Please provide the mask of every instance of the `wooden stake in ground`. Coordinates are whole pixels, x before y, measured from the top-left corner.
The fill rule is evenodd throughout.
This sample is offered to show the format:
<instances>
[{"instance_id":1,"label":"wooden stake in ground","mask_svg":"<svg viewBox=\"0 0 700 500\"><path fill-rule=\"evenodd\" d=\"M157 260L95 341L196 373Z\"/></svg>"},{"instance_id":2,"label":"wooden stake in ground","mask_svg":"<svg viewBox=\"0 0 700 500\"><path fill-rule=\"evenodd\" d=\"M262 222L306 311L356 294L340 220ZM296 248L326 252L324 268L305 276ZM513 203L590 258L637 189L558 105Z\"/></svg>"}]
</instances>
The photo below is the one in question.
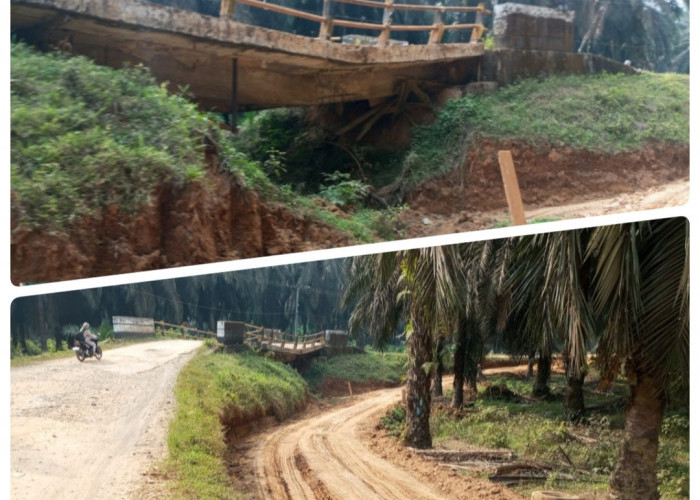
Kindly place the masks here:
<instances>
[{"instance_id":1,"label":"wooden stake in ground","mask_svg":"<svg viewBox=\"0 0 700 500\"><path fill-rule=\"evenodd\" d=\"M526 224L523 205L511 153L509 150L498 151L498 157L506 196L509 208L514 225L522 225Z\"/></svg>"}]
</instances>

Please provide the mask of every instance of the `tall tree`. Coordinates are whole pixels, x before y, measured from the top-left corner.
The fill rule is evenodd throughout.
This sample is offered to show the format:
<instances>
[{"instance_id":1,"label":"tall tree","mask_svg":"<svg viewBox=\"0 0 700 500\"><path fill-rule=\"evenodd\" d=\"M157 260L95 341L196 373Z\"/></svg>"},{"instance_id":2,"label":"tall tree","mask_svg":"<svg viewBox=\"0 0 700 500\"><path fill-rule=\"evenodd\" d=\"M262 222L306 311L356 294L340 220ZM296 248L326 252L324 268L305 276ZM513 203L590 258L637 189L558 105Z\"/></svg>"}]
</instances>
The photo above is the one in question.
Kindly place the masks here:
<instances>
[{"instance_id":1,"label":"tall tree","mask_svg":"<svg viewBox=\"0 0 700 500\"><path fill-rule=\"evenodd\" d=\"M689 374L689 225L687 219L676 218L602 227L594 229L589 245L589 255L596 263L594 308L608 319L598 349L598 362L605 371L616 373L624 366L624 373L630 385L631 393L626 410L625 433L610 484L610 497L622 499L658 499L657 466L658 442L667 391L672 378L680 378L687 385Z\"/></svg>"},{"instance_id":2,"label":"tall tree","mask_svg":"<svg viewBox=\"0 0 700 500\"><path fill-rule=\"evenodd\" d=\"M388 342L402 317L407 317L406 342L409 354L409 364L407 372L406 432L403 441L410 446L424 448L432 446L429 421L431 400L431 376L434 366L433 347L448 318L454 318L460 303L457 294L458 275L462 272L458 247L445 247L437 247L358 257L353 260L346 302L355 304L351 318L351 332L361 325L368 326L374 337L380 344Z\"/></svg>"},{"instance_id":3,"label":"tall tree","mask_svg":"<svg viewBox=\"0 0 700 500\"><path fill-rule=\"evenodd\" d=\"M549 394L548 382L551 371L552 356L558 346L563 346L568 386L568 393L564 403L570 418L577 419L581 417L585 408L582 389L586 371L586 346L593 333L592 315L588 304L586 270L583 265L585 234L582 230L542 234L522 237L517 245L509 280L509 286L513 293L514 315L522 323L517 338L526 353L536 347L539 352L538 368L533 390L534 396L545 396Z\"/></svg>"}]
</instances>

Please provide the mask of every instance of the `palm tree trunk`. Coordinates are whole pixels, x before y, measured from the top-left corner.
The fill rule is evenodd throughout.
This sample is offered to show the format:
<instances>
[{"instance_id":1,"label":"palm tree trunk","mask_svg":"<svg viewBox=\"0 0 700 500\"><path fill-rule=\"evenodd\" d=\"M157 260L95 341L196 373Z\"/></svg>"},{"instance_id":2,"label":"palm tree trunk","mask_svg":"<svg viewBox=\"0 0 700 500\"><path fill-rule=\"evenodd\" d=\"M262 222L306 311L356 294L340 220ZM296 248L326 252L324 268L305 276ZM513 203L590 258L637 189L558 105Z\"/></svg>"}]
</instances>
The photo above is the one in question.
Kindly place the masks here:
<instances>
[{"instance_id":1,"label":"palm tree trunk","mask_svg":"<svg viewBox=\"0 0 700 500\"><path fill-rule=\"evenodd\" d=\"M550 392L548 385L551 372L551 354L540 351L540 354L537 365L537 371L532 393L536 397L541 397L548 396Z\"/></svg>"},{"instance_id":2,"label":"palm tree trunk","mask_svg":"<svg viewBox=\"0 0 700 500\"><path fill-rule=\"evenodd\" d=\"M443 396L443 389L442 380L444 372L443 354L444 344L444 337L439 337L438 342L436 353L436 368L431 391L433 397L438 397Z\"/></svg>"},{"instance_id":3,"label":"palm tree trunk","mask_svg":"<svg viewBox=\"0 0 700 500\"><path fill-rule=\"evenodd\" d=\"M536 352L534 351L528 355L528 362L527 367L526 378L531 379L534 375L534 367L536 360Z\"/></svg>"},{"instance_id":4,"label":"palm tree trunk","mask_svg":"<svg viewBox=\"0 0 700 500\"><path fill-rule=\"evenodd\" d=\"M568 349L565 349L563 353L564 362L567 384L567 390L564 402L564 410L567 419L574 422L578 422L585 415L585 406L583 388L586 375L585 370L575 371L572 365Z\"/></svg>"},{"instance_id":5,"label":"palm tree trunk","mask_svg":"<svg viewBox=\"0 0 700 500\"><path fill-rule=\"evenodd\" d=\"M616 466L612 474L610 485L609 498L617 500L655 500L659 498L657 478L657 460L659 437L665 401L664 394L650 376L643 374L637 374L637 383L632 385L630 401L626 411L625 431Z\"/></svg>"},{"instance_id":6,"label":"palm tree trunk","mask_svg":"<svg viewBox=\"0 0 700 500\"><path fill-rule=\"evenodd\" d=\"M585 415L585 404L584 400L583 387L586 374L582 373L577 375L569 375L567 372L567 390L564 403L565 407L565 414L570 421L578 422Z\"/></svg>"},{"instance_id":7,"label":"palm tree trunk","mask_svg":"<svg viewBox=\"0 0 700 500\"><path fill-rule=\"evenodd\" d=\"M477 322L471 318L467 323L468 327L465 357L464 376L471 398L477 395L477 384L483 352L483 343L481 335L479 331Z\"/></svg>"},{"instance_id":8,"label":"palm tree trunk","mask_svg":"<svg viewBox=\"0 0 700 500\"><path fill-rule=\"evenodd\" d=\"M432 447L432 441L429 422L431 398L430 391L431 379L424 367L432 358L432 338L428 331L424 330L417 314L413 313L412 318L413 331L409 341L409 351L411 363L407 373L407 401L406 416L407 428L404 443L409 446L422 449Z\"/></svg>"},{"instance_id":9,"label":"palm tree trunk","mask_svg":"<svg viewBox=\"0 0 700 500\"><path fill-rule=\"evenodd\" d=\"M455 340L454 366L453 395L451 406L454 408L461 408L463 404L464 369L465 365L466 341L466 337L467 325L466 318L459 318L457 334Z\"/></svg>"}]
</instances>

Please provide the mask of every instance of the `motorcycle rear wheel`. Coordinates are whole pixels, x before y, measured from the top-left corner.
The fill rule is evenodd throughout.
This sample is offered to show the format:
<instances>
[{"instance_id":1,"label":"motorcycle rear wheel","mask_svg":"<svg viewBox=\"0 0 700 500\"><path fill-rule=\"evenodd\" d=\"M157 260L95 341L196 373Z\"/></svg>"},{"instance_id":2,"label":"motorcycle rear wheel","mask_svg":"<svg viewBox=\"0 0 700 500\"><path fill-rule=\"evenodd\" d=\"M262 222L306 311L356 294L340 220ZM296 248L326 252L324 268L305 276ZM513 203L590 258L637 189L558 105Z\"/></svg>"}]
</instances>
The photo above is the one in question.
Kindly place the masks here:
<instances>
[{"instance_id":1,"label":"motorcycle rear wheel","mask_svg":"<svg viewBox=\"0 0 700 500\"><path fill-rule=\"evenodd\" d=\"M79 351L76 351L75 350L77 359L81 362L83 362L85 358L86 357L84 352L81 350L77 350Z\"/></svg>"}]
</instances>

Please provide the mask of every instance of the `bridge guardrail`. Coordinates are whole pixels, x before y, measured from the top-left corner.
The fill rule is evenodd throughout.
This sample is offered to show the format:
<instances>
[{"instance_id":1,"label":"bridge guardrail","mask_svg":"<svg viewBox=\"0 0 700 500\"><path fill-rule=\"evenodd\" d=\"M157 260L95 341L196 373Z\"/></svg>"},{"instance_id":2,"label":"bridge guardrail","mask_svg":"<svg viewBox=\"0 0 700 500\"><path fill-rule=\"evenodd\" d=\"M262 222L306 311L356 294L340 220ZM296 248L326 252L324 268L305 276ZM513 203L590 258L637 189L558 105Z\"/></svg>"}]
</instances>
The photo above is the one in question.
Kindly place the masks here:
<instances>
[{"instance_id":1,"label":"bridge guardrail","mask_svg":"<svg viewBox=\"0 0 700 500\"><path fill-rule=\"evenodd\" d=\"M325 344L325 331L305 335L301 337L289 335L279 330L250 325L246 324L245 341L248 343L253 342L259 345L266 343L271 343L275 342L280 344L280 348L284 349L288 346L296 350L300 346L305 349L309 346L313 346L317 344Z\"/></svg>"},{"instance_id":2,"label":"bridge guardrail","mask_svg":"<svg viewBox=\"0 0 700 500\"><path fill-rule=\"evenodd\" d=\"M324 0L322 14L316 14L260 0L221 0L220 11L221 17L233 17L236 4L242 4L319 23L320 27L318 38L324 40L332 40L333 27L345 27L358 29L378 31L377 46L386 47L390 45L390 32L395 31L429 31L429 44L441 43L445 30L472 30L470 42L478 42L487 30L483 23L483 16L491 14L486 8L484 3L479 3L476 7L456 6L444 6L416 5L396 3L392 0L382 2L374 0ZM349 4L383 10L383 19L381 24L339 19L334 19L331 13L333 2ZM434 12L434 21L432 25L392 25L392 16L395 10ZM448 12L466 13L471 12L476 13L476 23L444 24L444 14Z\"/></svg>"},{"instance_id":3,"label":"bridge guardrail","mask_svg":"<svg viewBox=\"0 0 700 500\"><path fill-rule=\"evenodd\" d=\"M174 324L163 321L154 321L155 329L155 334L164 334L168 332L180 333L182 335L194 337L212 337L216 338L216 332L198 329L185 324Z\"/></svg>"}]
</instances>

